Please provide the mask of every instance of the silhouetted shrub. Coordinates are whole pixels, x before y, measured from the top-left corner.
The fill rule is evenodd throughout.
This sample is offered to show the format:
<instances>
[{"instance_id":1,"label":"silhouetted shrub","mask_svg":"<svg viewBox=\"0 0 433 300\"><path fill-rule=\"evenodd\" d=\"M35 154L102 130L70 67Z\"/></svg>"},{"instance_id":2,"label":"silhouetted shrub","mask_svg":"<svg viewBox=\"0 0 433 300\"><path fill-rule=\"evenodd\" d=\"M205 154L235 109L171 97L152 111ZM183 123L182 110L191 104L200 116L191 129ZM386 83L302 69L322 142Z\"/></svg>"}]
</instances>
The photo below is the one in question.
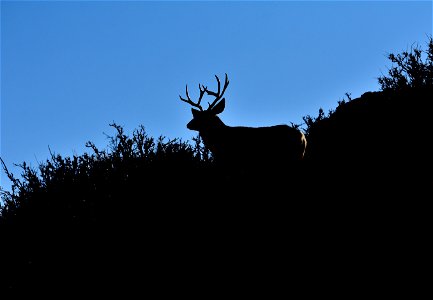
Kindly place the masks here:
<instances>
[{"instance_id":1,"label":"silhouetted shrub","mask_svg":"<svg viewBox=\"0 0 433 300\"><path fill-rule=\"evenodd\" d=\"M412 46L409 51L403 51L402 53L394 54L392 53L388 55L389 60L393 63L392 67L388 70L388 76L379 76L378 81L382 90L397 90L409 87L417 88L433 85L433 40L430 36L427 46L427 50L423 50L419 45Z\"/></svg>"},{"instance_id":2,"label":"silhouetted shrub","mask_svg":"<svg viewBox=\"0 0 433 300\"><path fill-rule=\"evenodd\" d=\"M11 174L3 163L4 170L12 183L12 191L2 191L2 199L4 203L1 208L3 222L22 214L22 211L29 211L38 219L47 219L55 216L63 220L68 219L72 222L89 221L96 217L91 211L98 205L98 201L105 201L104 205L118 205L109 201L117 196L132 194L140 191L140 197L149 196L149 189L178 182L185 182L187 177L194 181L204 167L212 165L212 158L210 152L202 146L200 138L194 139L195 145L178 139L168 140L164 137L160 137L156 140L148 136L142 126L135 130L131 137L125 135L123 128L115 123L109 125L116 129L116 134L110 137L109 149L100 150L90 141L85 145L93 151L79 156L67 157L51 153L51 158L39 165L39 172L29 167L25 162L20 165L22 171L20 180ZM122 197L123 205L128 205L131 200L126 197Z\"/></svg>"}]
</instances>

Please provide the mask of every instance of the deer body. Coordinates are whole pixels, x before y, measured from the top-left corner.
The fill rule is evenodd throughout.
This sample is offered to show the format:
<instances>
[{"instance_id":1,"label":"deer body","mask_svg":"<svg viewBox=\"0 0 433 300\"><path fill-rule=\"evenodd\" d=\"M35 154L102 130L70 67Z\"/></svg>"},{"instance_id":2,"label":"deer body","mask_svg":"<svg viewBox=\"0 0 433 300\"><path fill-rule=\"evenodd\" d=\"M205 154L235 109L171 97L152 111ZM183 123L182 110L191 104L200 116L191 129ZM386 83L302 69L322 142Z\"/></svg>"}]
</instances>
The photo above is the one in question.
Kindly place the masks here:
<instances>
[{"instance_id":1,"label":"deer body","mask_svg":"<svg viewBox=\"0 0 433 300\"><path fill-rule=\"evenodd\" d=\"M253 165L264 167L266 164L270 167L275 164L285 164L298 161L303 158L306 142L304 134L292 127L285 125L280 125L265 127L234 127L225 125L218 128L215 128L204 131L199 131L204 143L214 155L216 161L226 164L237 166Z\"/></svg>"},{"instance_id":2,"label":"deer body","mask_svg":"<svg viewBox=\"0 0 433 300\"><path fill-rule=\"evenodd\" d=\"M247 169L285 167L290 164L298 162L302 160L306 149L306 140L304 134L296 128L285 125L279 125L264 127L227 126L217 115L223 111L225 107L225 100L222 96L229 83L226 75L225 85L221 93L220 90L220 82L217 76L218 88L217 92L209 91L206 87L199 85L200 93L200 97L197 103L192 102L188 94L188 89L186 88L187 99L180 97L181 100L186 102L199 109L199 110L192 108L193 119L187 125L187 129L198 131L204 143L213 154L216 161L220 164L230 168L237 167L245 170ZM200 103L204 93L216 97L207 110L203 110Z\"/></svg>"}]
</instances>

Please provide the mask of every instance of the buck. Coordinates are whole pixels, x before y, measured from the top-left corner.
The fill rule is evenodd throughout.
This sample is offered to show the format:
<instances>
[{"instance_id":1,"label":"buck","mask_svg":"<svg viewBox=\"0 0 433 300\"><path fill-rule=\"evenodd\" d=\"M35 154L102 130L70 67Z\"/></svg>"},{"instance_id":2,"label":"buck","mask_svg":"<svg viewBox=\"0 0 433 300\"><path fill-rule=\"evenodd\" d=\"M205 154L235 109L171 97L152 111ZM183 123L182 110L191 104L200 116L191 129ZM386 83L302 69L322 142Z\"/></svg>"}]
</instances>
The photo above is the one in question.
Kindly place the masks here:
<instances>
[{"instance_id":1,"label":"buck","mask_svg":"<svg viewBox=\"0 0 433 300\"><path fill-rule=\"evenodd\" d=\"M193 118L187 125L187 128L198 132L202 139L204 144L212 153L216 162L226 167L233 168L239 167L243 169L256 170L263 168L273 168L284 167L288 164L299 162L303 159L307 143L304 134L298 129L293 126L283 125L279 125L264 127L256 127L228 126L217 116L224 111L225 105L225 99L223 96L229 84L227 74L225 74L225 81L222 91L220 79L215 75L218 86L216 92L210 90L205 86L199 83L199 97L197 102L192 101L188 92L188 85L186 85L186 99L179 95L179 99L193 106L191 107ZM202 99L205 94L214 98L212 102L208 104L208 108L204 110L201 104Z\"/></svg>"}]
</instances>

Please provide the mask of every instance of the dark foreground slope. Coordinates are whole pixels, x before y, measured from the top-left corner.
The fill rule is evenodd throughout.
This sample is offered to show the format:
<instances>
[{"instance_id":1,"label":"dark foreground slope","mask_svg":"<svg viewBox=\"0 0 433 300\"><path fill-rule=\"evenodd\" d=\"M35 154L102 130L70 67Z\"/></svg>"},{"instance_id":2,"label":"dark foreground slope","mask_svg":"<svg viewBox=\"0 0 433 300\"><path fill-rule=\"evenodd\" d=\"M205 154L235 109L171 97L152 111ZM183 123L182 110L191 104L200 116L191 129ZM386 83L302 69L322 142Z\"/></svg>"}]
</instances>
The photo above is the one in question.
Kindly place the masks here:
<instances>
[{"instance_id":1,"label":"dark foreground slope","mask_svg":"<svg viewBox=\"0 0 433 300\"><path fill-rule=\"evenodd\" d=\"M25 179L16 183L17 193L3 196L7 203L1 221L1 292L85 293L91 292L155 292L195 293L202 288L213 294L222 294L230 287L269 294L269 289L276 291L285 288L288 281L302 289L308 289L312 281L322 289L338 290L336 283L358 288L366 282L359 279L368 273L369 287L382 284L381 276L397 277L412 267L405 257L424 242L423 206L431 199L432 178L431 119L432 88L410 89L394 92L373 92L339 105L333 113L308 124L306 157L302 164L286 169L272 168L268 170L228 173L215 165L204 148L177 141L155 141L139 129L130 138L115 123L116 135L112 140L111 151L101 151L89 144L94 153L72 158L53 155L41 168L40 176L24 166ZM411 263L418 261L413 255Z\"/></svg>"}]
</instances>

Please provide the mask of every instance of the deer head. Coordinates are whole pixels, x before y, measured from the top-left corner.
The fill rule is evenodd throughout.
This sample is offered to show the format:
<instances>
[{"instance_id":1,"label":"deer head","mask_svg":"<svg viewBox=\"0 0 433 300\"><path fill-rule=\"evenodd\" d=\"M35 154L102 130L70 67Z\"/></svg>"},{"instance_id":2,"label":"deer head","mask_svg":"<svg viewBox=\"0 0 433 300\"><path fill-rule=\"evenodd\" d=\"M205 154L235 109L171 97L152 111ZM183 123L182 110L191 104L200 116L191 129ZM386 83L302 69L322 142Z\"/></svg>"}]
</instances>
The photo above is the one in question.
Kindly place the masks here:
<instances>
[{"instance_id":1,"label":"deer head","mask_svg":"<svg viewBox=\"0 0 433 300\"><path fill-rule=\"evenodd\" d=\"M191 109L193 115L193 119L187 124L187 128L191 130L195 130L201 132L214 128L225 126L223 122L219 118L217 115L224 111L225 105L225 98L222 98L227 87L229 83L228 77L226 73L225 76L225 81L223 89L221 91L221 83L217 75L215 75L218 85L217 92L210 91L208 88L200 84L199 85L199 89L200 93L199 98L197 102L193 102L190 97L188 91L188 87L186 84L186 99L179 96L180 100L184 101L194 107L196 107ZM200 103L205 93L210 96L216 97L215 98L212 103L208 103L208 108L204 111Z\"/></svg>"}]
</instances>

